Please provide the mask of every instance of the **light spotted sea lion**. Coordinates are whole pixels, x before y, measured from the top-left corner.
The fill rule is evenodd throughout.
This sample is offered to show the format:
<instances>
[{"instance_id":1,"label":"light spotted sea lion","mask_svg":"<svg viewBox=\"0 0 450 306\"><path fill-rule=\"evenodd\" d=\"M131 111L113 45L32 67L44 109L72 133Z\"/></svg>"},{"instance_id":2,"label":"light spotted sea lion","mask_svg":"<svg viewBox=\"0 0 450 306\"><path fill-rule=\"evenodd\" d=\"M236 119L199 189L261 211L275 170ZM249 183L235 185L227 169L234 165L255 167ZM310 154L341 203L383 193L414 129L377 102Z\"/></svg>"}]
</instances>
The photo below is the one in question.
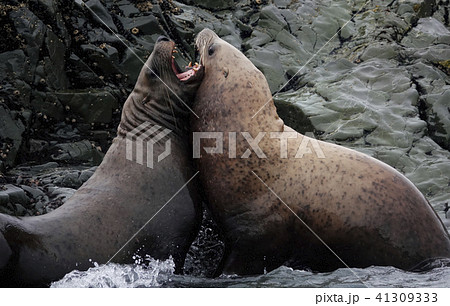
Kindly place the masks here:
<instances>
[{"instance_id":1,"label":"light spotted sea lion","mask_svg":"<svg viewBox=\"0 0 450 306\"><path fill-rule=\"evenodd\" d=\"M175 63L172 57L175 44L165 37L160 37L155 44L154 49L141 71L134 89L125 102L117 136L95 173L63 206L45 215L21 218L0 215L0 286L42 286L59 279L72 270L86 270L96 262L101 264L111 260L117 263L133 263L133 255L149 255L156 259L167 259L172 256L176 266L176 272L181 272L188 249L197 233L201 215L195 180L190 181L194 174L189 146L189 110L179 98L190 104L200 83L202 74L201 68L196 74L194 68L183 73ZM149 127L142 131L147 133L151 127L161 127L154 133L146 136L156 137L166 129L170 130L169 134L153 145L153 156L159 156L167 151L166 143L170 141L170 154L150 168L146 163L137 163L137 158L127 159L127 136L144 122ZM148 221L150 221L131 241L127 243ZM142 160L146 160L145 151Z\"/></svg>"},{"instance_id":2,"label":"light spotted sea lion","mask_svg":"<svg viewBox=\"0 0 450 306\"><path fill-rule=\"evenodd\" d=\"M332 144L312 139L298 133L284 124L278 117L265 76L237 49L220 38L210 30L206 29L199 33L196 40L205 74L195 100L193 109L199 118L190 117L193 132L223 132L223 153L220 153L215 139L200 139L200 158L196 161L208 206L224 235L226 247L226 256L222 271L227 274L258 274L285 265L297 268L308 268L314 271L329 271L342 267L393 266L408 270L413 269L428 259L450 257L450 237L441 221L419 190L403 175L391 167L362 153Z\"/></svg>"}]
</instances>

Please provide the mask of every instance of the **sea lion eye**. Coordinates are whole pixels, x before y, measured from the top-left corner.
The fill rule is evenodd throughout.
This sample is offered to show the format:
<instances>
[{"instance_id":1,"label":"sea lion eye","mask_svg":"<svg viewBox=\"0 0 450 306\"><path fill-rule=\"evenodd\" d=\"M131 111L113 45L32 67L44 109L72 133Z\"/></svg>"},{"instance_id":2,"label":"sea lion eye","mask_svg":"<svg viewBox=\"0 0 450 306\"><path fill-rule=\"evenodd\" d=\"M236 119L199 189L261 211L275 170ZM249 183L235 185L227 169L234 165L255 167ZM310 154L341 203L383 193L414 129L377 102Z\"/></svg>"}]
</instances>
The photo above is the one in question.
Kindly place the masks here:
<instances>
[{"instance_id":1,"label":"sea lion eye","mask_svg":"<svg viewBox=\"0 0 450 306\"><path fill-rule=\"evenodd\" d=\"M214 44L212 45L208 48L208 54L209 56L213 55L213 54L215 51L215 46Z\"/></svg>"}]
</instances>

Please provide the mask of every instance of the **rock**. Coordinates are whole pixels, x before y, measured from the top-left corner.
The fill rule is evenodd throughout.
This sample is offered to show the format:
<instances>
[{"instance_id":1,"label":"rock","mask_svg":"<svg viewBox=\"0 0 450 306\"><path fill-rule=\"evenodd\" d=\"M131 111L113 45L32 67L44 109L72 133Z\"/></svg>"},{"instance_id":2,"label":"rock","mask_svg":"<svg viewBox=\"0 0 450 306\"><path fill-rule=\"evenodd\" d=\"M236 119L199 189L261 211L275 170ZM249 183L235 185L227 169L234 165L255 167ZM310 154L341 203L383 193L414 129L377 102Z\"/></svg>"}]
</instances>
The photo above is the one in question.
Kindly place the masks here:
<instances>
[{"instance_id":1,"label":"rock","mask_svg":"<svg viewBox=\"0 0 450 306\"><path fill-rule=\"evenodd\" d=\"M16 50L12 51L5 52L0 54L0 82L2 82L6 79L14 79L18 78L23 79L29 79L30 77L29 65L26 60L26 56L22 50Z\"/></svg>"},{"instance_id":2,"label":"rock","mask_svg":"<svg viewBox=\"0 0 450 306\"><path fill-rule=\"evenodd\" d=\"M49 192L50 196L54 199L59 199L65 201L71 197L76 191L75 189L69 188L55 187L51 187L53 188L49 188Z\"/></svg>"},{"instance_id":3,"label":"rock","mask_svg":"<svg viewBox=\"0 0 450 306\"><path fill-rule=\"evenodd\" d=\"M73 88L85 88L90 86L97 87L102 86L105 84L103 80L101 80L98 74L94 72L90 66L85 63L82 59L72 52L68 59L67 64L69 68L67 73L70 80Z\"/></svg>"},{"instance_id":4,"label":"rock","mask_svg":"<svg viewBox=\"0 0 450 306\"><path fill-rule=\"evenodd\" d=\"M108 11L102 4L99 0L90 0L84 3L89 9L90 14L92 14L92 16L99 24L103 26L104 24L109 28L116 32L118 31L116 26L109 12Z\"/></svg>"},{"instance_id":5,"label":"rock","mask_svg":"<svg viewBox=\"0 0 450 306\"><path fill-rule=\"evenodd\" d=\"M122 17L118 17L122 23L125 30L130 33L134 35L148 35L159 34L163 33L163 31L159 24L158 20L152 14L147 16L143 16L131 18Z\"/></svg>"},{"instance_id":6,"label":"rock","mask_svg":"<svg viewBox=\"0 0 450 306\"><path fill-rule=\"evenodd\" d=\"M98 167L94 167L92 168L87 170L83 170L80 175L79 178L82 184L86 182L94 173L97 168Z\"/></svg>"},{"instance_id":7,"label":"rock","mask_svg":"<svg viewBox=\"0 0 450 306\"><path fill-rule=\"evenodd\" d=\"M246 52L246 56L250 59L255 66L263 72L269 84L270 90L273 92L275 92L281 88L287 81L283 73L283 68L279 59L277 55L262 48L256 48L250 50Z\"/></svg>"},{"instance_id":8,"label":"rock","mask_svg":"<svg viewBox=\"0 0 450 306\"><path fill-rule=\"evenodd\" d=\"M220 1L216 0L202 0L204 1L196 0L182 0L181 2L188 4L197 6L208 9L212 11L216 11L226 9L232 8L235 4L236 0L224 0Z\"/></svg>"},{"instance_id":9,"label":"rock","mask_svg":"<svg viewBox=\"0 0 450 306\"><path fill-rule=\"evenodd\" d=\"M25 130L25 127L21 121L4 105L0 104L0 159L4 162L6 166L13 166L15 163L17 155L22 144L22 134Z\"/></svg>"},{"instance_id":10,"label":"rock","mask_svg":"<svg viewBox=\"0 0 450 306\"><path fill-rule=\"evenodd\" d=\"M46 76L45 81L50 87L56 90L61 90L66 89L68 84L68 80L65 71L65 58L66 48L62 40L51 31L47 31L47 35L45 41L47 49L49 56L44 58L44 71Z\"/></svg>"},{"instance_id":11,"label":"rock","mask_svg":"<svg viewBox=\"0 0 450 306\"><path fill-rule=\"evenodd\" d=\"M119 3L119 8L126 17L131 17L132 15L136 15L140 13L140 10L134 5L127 1L123 1L120 5Z\"/></svg>"},{"instance_id":12,"label":"rock","mask_svg":"<svg viewBox=\"0 0 450 306\"><path fill-rule=\"evenodd\" d=\"M6 203L17 204L21 204L26 205L29 203L29 199L26 195L23 189L20 188L10 184L5 184L1 190L0 188L0 202L4 207Z\"/></svg>"},{"instance_id":13,"label":"rock","mask_svg":"<svg viewBox=\"0 0 450 306\"><path fill-rule=\"evenodd\" d=\"M56 92L55 95L64 107L69 107L72 112L80 117L86 123L110 123L112 119L112 114L114 110L118 108L118 103L116 99L109 91L95 90L84 91L64 91Z\"/></svg>"},{"instance_id":14,"label":"rock","mask_svg":"<svg viewBox=\"0 0 450 306\"><path fill-rule=\"evenodd\" d=\"M40 197L42 197L46 194L43 191L36 187L32 187L24 185L19 186L26 192L32 196L32 198L36 200L37 199Z\"/></svg>"},{"instance_id":15,"label":"rock","mask_svg":"<svg viewBox=\"0 0 450 306\"><path fill-rule=\"evenodd\" d=\"M30 59L30 63L32 67L35 67L39 59L40 50L44 41L46 30L44 23L35 16L31 11L24 7L21 8L10 13L10 17L14 22L15 27L17 31L25 40L27 45L25 51L26 49L27 54ZM34 76L30 75L30 79Z\"/></svg>"},{"instance_id":16,"label":"rock","mask_svg":"<svg viewBox=\"0 0 450 306\"><path fill-rule=\"evenodd\" d=\"M55 184L58 184L59 186L72 188L77 189L82 185L82 183L79 178L79 173L77 172L73 173L67 173L67 174L63 176L61 180L55 180Z\"/></svg>"},{"instance_id":17,"label":"rock","mask_svg":"<svg viewBox=\"0 0 450 306\"><path fill-rule=\"evenodd\" d=\"M130 85L134 85L140 72L140 70L143 64L143 60L145 63L145 58L146 52L140 49L136 48L132 48L130 49L125 49L122 61L120 64L120 69L125 77L126 82Z\"/></svg>"},{"instance_id":18,"label":"rock","mask_svg":"<svg viewBox=\"0 0 450 306\"><path fill-rule=\"evenodd\" d=\"M434 140L445 149L450 150L450 86L448 84L442 88L442 92L438 94L430 94L425 96L425 102L427 109L426 111L428 120L431 137Z\"/></svg>"},{"instance_id":19,"label":"rock","mask_svg":"<svg viewBox=\"0 0 450 306\"><path fill-rule=\"evenodd\" d=\"M59 166L57 162L50 162L40 165L33 166L31 167L33 171L40 171L48 169L53 169L58 167Z\"/></svg>"},{"instance_id":20,"label":"rock","mask_svg":"<svg viewBox=\"0 0 450 306\"><path fill-rule=\"evenodd\" d=\"M34 91L33 95L31 98L31 105L34 111L42 116L45 116L45 118L50 119L50 118L59 121L64 120L65 116L64 115L64 108L57 98L53 93L46 93L38 91Z\"/></svg>"},{"instance_id":21,"label":"rock","mask_svg":"<svg viewBox=\"0 0 450 306\"><path fill-rule=\"evenodd\" d=\"M102 49L91 44L81 45L81 49L87 54L87 58L89 59L91 63L94 63L96 69L101 70L102 76L119 73L117 66L119 59L118 51L114 47L104 44Z\"/></svg>"},{"instance_id":22,"label":"rock","mask_svg":"<svg viewBox=\"0 0 450 306\"><path fill-rule=\"evenodd\" d=\"M14 204L15 212L16 215L18 216L22 216L26 215L27 211L25 208L25 207L20 204Z\"/></svg>"},{"instance_id":23,"label":"rock","mask_svg":"<svg viewBox=\"0 0 450 306\"><path fill-rule=\"evenodd\" d=\"M421 18L418 22L417 26L413 28L409 34L402 40L402 44L408 47L421 48L425 48L431 45L436 44L450 44L450 30L446 28L443 24L434 18L430 17L425 18Z\"/></svg>"},{"instance_id":24,"label":"rock","mask_svg":"<svg viewBox=\"0 0 450 306\"><path fill-rule=\"evenodd\" d=\"M280 99L274 99L274 102L277 109L277 112L281 118L283 118L284 123L300 133L304 134L309 133L316 131L313 125L306 114L302 112L301 108L295 105Z\"/></svg>"},{"instance_id":25,"label":"rock","mask_svg":"<svg viewBox=\"0 0 450 306\"><path fill-rule=\"evenodd\" d=\"M57 161L74 162L89 162L98 165L101 161L104 154L100 152L87 140L83 140L78 142L70 143L57 144L55 147L59 150L58 154L53 155L52 158Z\"/></svg>"}]
</instances>

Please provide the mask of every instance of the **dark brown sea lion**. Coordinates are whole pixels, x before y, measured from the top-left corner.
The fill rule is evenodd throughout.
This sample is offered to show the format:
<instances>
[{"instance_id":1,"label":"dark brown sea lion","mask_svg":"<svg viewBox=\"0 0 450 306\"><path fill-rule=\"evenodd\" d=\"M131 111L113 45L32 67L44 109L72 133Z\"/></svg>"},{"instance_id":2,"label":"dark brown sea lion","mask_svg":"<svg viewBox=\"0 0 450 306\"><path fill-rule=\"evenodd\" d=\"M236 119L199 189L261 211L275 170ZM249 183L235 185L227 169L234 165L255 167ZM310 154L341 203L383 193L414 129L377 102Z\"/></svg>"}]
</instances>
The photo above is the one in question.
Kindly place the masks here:
<instances>
[{"instance_id":1,"label":"dark brown sea lion","mask_svg":"<svg viewBox=\"0 0 450 306\"><path fill-rule=\"evenodd\" d=\"M265 77L242 53L206 28L198 36L196 40L205 74L194 103L194 111L200 118L190 117L193 132L223 132L223 154L220 147L221 140L196 138L201 144L199 150L194 141L194 151L201 154L197 162L204 191L210 210L224 233L227 253L223 273L256 274L285 265L297 268L307 268L317 271L329 271L342 267L366 267L372 265L393 266L408 270L429 259L450 256L450 237L441 221L425 198L411 182L395 169L369 156L343 147L309 138L286 126L278 116Z\"/></svg>"},{"instance_id":2,"label":"dark brown sea lion","mask_svg":"<svg viewBox=\"0 0 450 306\"><path fill-rule=\"evenodd\" d=\"M61 207L45 215L35 217L19 218L4 215L0 215L0 284L4 286L41 286L59 279L72 270L85 270L92 266L92 262L105 263L111 259L117 263L133 263L132 255L149 255L156 259L166 259L173 255L177 273L182 271L186 253L197 232L201 214L195 181L190 181L194 175L189 145L189 110L180 97L187 103L192 103L196 90L201 82L202 72L193 71L181 72L172 59L175 43L161 36L156 43L153 52L142 69L134 89L125 103L117 136L94 175ZM167 144L170 140L170 154L149 168L147 163L136 163L139 157L127 159L127 137L138 127L147 127L142 131L148 133L152 126L160 129L150 136L154 140L162 135L169 134L153 145L153 156L159 156L167 151ZM146 224L146 226L126 245L126 242Z\"/></svg>"}]
</instances>

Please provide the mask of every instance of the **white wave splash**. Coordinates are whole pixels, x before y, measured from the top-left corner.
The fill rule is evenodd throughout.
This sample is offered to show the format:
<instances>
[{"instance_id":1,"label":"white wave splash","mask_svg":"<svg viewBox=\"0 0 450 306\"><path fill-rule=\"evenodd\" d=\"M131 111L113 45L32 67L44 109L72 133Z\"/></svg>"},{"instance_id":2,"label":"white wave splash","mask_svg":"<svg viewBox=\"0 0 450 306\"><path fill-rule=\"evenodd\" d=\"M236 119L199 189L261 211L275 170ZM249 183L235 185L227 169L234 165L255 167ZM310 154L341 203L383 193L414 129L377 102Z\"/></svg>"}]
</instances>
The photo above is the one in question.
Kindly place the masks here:
<instances>
[{"instance_id":1,"label":"white wave splash","mask_svg":"<svg viewBox=\"0 0 450 306\"><path fill-rule=\"evenodd\" d=\"M60 280L51 284L51 288L131 288L154 287L160 287L165 283L169 282L174 273L175 265L172 258L162 261L146 257L144 265L142 259L137 259L135 264L128 265L111 263L104 265L100 265L94 262L94 266L86 271L81 271L75 270L67 274Z\"/></svg>"}]
</instances>

